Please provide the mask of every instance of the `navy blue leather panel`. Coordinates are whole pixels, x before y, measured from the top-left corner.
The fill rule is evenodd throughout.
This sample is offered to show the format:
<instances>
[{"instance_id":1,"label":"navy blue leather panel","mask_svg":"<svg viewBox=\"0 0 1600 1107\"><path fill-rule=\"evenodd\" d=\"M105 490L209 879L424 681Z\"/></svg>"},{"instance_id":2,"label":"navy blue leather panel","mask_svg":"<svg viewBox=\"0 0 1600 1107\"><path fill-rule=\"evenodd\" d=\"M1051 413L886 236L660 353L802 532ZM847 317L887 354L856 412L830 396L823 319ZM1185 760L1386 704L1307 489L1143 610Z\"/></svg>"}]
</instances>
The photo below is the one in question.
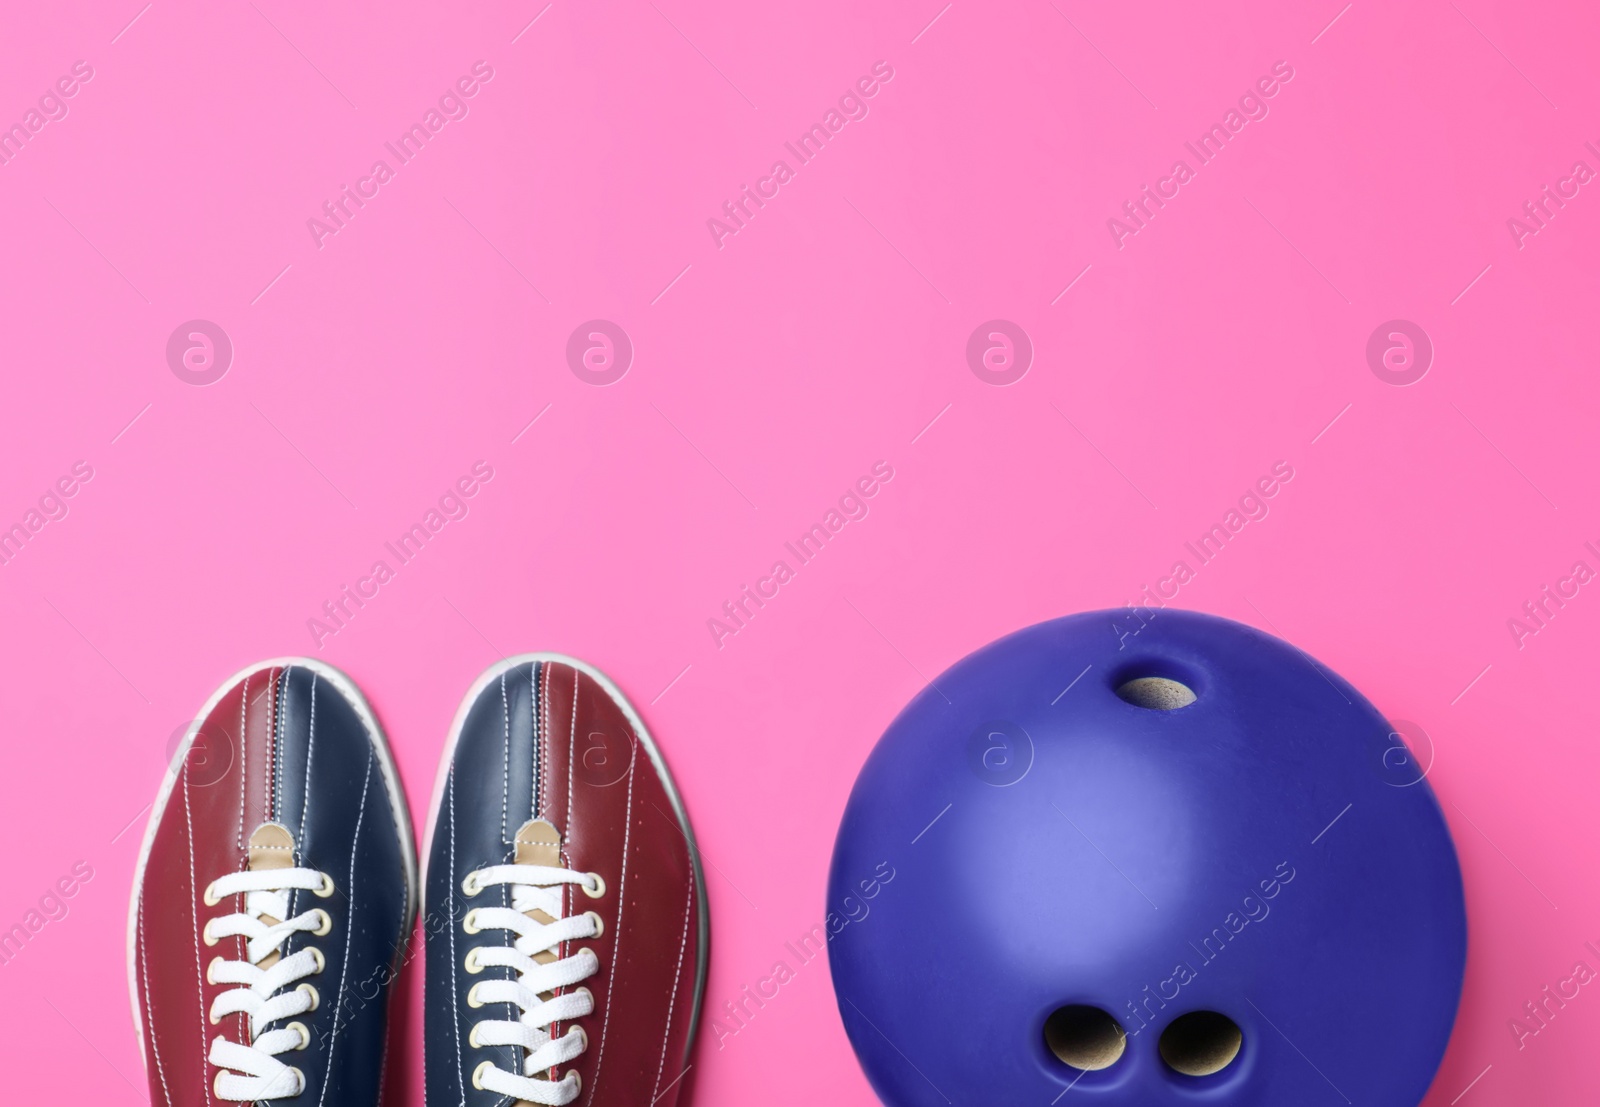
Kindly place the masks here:
<instances>
[{"instance_id":1,"label":"navy blue leather panel","mask_svg":"<svg viewBox=\"0 0 1600 1107\"><path fill-rule=\"evenodd\" d=\"M517 1047L474 1048L467 1042L472 1025L481 1020L516 1019L520 1013L512 1004L472 1008L466 1002L467 992L480 979L514 979L512 968L488 968L470 975L461 962L471 946L509 945L513 936L506 930L486 930L467 936L460 921L471 907L509 906L509 889L499 885L468 899L461 890L462 879L473 870L514 860L517 829L537 815L538 663L518 665L488 684L469 709L456 744L427 859L425 901L428 907L425 990L425 1102L442 1106L492 1107L504 1097L472 1087L472 1071L486 1060L507 1071L520 1072L524 1051Z\"/></svg>"},{"instance_id":2,"label":"navy blue leather panel","mask_svg":"<svg viewBox=\"0 0 1600 1107\"><path fill-rule=\"evenodd\" d=\"M282 1059L304 1071L308 1084L301 1096L282 1105L338 1104L342 1107L378 1107L390 986L404 935L407 888L397 820L373 743L356 709L334 685L311 670L290 667L280 678L273 819L290 829L297 846L296 864L330 874L336 894L325 901L311 892L295 892L291 916L322 905L333 918L332 932L323 938L297 933L284 947L286 955L312 943L324 953L325 969L309 979L321 995L318 1009L299 1017L311 1032L311 1045Z\"/></svg>"}]
</instances>

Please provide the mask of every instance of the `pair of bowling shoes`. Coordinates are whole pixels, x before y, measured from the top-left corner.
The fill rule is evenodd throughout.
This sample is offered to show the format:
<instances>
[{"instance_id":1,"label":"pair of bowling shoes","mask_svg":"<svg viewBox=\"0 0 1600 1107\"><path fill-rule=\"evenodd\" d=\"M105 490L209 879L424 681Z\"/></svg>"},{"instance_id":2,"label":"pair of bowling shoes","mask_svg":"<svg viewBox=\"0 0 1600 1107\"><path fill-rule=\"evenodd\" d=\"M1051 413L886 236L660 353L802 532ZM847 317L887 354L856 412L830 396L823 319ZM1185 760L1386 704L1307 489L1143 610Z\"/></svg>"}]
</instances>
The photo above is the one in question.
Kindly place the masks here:
<instances>
[{"instance_id":1,"label":"pair of bowling shoes","mask_svg":"<svg viewBox=\"0 0 1600 1107\"><path fill-rule=\"evenodd\" d=\"M461 705L448 739L433 797L422 878L425 1102L442 1107L508 1107L512 1104L674 1107L693 1043L707 966L708 920L698 857L685 809L655 744L621 691L591 666L558 654L529 654L501 662L480 677ZM417 861L407 806L384 733L361 693L345 675L315 660L287 659L254 666L223 685L184 734L155 801L137 867L127 929L130 991L154 1105L169 1107L248 1103L293 1107L377 1107L382 1095L392 987L406 959L419 907Z\"/></svg>"}]
</instances>

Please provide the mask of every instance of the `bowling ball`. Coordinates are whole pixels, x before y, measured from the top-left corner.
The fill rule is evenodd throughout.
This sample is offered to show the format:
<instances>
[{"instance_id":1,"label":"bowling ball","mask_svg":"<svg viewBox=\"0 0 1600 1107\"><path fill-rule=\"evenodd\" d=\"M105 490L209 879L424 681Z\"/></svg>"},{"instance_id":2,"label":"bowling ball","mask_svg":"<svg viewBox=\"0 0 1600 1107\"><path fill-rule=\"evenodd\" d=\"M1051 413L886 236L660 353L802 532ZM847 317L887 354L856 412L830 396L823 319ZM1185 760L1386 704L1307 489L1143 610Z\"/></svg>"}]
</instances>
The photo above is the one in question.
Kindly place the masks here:
<instances>
[{"instance_id":1,"label":"bowling ball","mask_svg":"<svg viewBox=\"0 0 1600 1107\"><path fill-rule=\"evenodd\" d=\"M1425 771L1391 725L1351 684L1292 645L1241 624L1196 613L1123 609L1058 618L1008 635L961 660L926 687L893 721L861 769L838 830L828 889L830 965L842 1021L871 1085L888 1107L1086 1102L1133 1107L1203 1103L1247 1107L1415 1107L1427 1091L1449 1039L1460 995L1467 946L1463 886L1454 847Z\"/></svg>"}]
</instances>

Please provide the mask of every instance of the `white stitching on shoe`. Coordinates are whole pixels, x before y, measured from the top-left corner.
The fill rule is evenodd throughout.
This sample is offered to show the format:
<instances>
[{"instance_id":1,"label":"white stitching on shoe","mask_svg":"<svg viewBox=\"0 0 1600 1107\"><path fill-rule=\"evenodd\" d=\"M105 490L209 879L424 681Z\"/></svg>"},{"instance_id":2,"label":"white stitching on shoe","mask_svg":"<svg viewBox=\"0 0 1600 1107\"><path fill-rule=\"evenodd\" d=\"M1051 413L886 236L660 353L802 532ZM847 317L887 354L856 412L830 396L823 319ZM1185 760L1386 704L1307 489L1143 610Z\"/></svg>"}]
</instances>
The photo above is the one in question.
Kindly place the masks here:
<instances>
[{"instance_id":1,"label":"white stitching on shoe","mask_svg":"<svg viewBox=\"0 0 1600 1107\"><path fill-rule=\"evenodd\" d=\"M500 690L502 695L502 705L504 736L503 741L503 792L502 815L502 841L509 844L512 840L513 833L509 826L509 770L510 748L509 721L509 707L504 672L499 677Z\"/></svg>"},{"instance_id":2,"label":"white stitching on shoe","mask_svg":"<svg viewBox=\"0 0 1600 1107\"><path fill-rule=\"evenodd\" d=\"M274 820L281 815L283 740L284 716L286 712L287 689L289 683L288 670L284 669L281 673L275 673L273 687L273 716L271 758L269 767L270 781L268 792L268 805L263 818Z\"/></svg>"},{"instance_id":3,"label":"white stitching on shoe","mask_svg":"<svg viewBox=\"0 0 1600 1107\"><path fill-rule=\"evenodd\" d=\"M465 1081L460 1038L460 996L456 949L455 926L449 924L450 968L452 1011L452 1037L455 1042L461 1107L465 1107ZM448 772L447 797L450 827L448 852L450 881L447 902L453 898L456 888L455 871L456 848L454 792L454 763Z\"/></svg>"},{"instance_id":4,"label":"white stitching on shoe","mask_svg":"<svg viewBox=\"0 0 1600 1107\"><path fill-rule=\"evenodd\" d=\"M144 1027L149 1033L151 1051L154 1057L167 1107L172 1107L172 1095L164 1073L164 1069L159 1052L159 1044L155 1035L153 1019L153 1000L150 988L148 968L148 944L146 939L145 916L145 906L142 888L140 894L138 943L141 967L144 983Z\"/></svg>"},{"instance_id":5,"label":"white stitching on shoe","mask_svg":"<svg viewBox=\"0 0 1600 1107\"><path fill-rule=\"evenodd\" d=\"M684 927L680 945L680 951L675 972L674 983L667 1011L667 1021L662 1044L662 1052L655 1083L652 1089L652 1105L659 1098L661 1078L664 1073L664 1065L670 1042L670 1035L677 992L681 979L695 885L692 864L689 871L688 893L684 911Z\"/></svg>"},{"instance_id":6,"label":"white stitching on shoe","mask_svg":"<svg viewBox=\"0 0 1600 1107\"><path fill-rule=\"evenodd\" d=\"M598 1082L603 1064L610 1012L613 1007L612 994L615 966L621 963L620 944L622 933L623 911L626 902L627 888L627 860L631 834L634 770L639 744L635 741L630 744L630 763L628 769L628 789L624 823L625 829L621 871L617 891L617 913L615 923L615 934L610 962L613 970L607 975L605 1013L603 1017L601 1042L590 1084L590 1104L596 1102Z\"/></svg>"},{"instance_id":7,"label":"white stitching on shoe","mask_svg":"<svg viewBox=\"0 0 1600 1107\"><path fill-rule=\"evenodd\" d=\"M372 776L373 752L369 741L363 788L356 826L353 835L346 898L346 943L344 957L340 972L340 982L333 1014L336 1027L338 1018L344 1009L343 1002L349 975L349 962L352 936L355 929L354 905L355 901L355 884L354 879L360 836ZM336 1034L329 1042L328 1056L325 1071L330 1074L334 1071L334 1060L338 1039ZM330 1081L325 1077L319 1103L319 1107L325 1102Z\"/></svg>"},{"instance_id":8,"label":"white stitching on shoe","mask_svg":"<svg viewBox=\"0 0 1600 1107\"><path fill-rule=\"evenodd\" d=\"M269 820L272 816L272 802L276 753L277 722L276 669L269 670L268 689L271 694L269 705L269 717L267 731L267 755L263 796L264 804L262 811L262 820Z\"/></svg>"},{"instance_id":9,"label":"white stitching on shoe","mask_svg":"<svg viewBox=\"0 0 1600 1107\"><path fill-rule=\"evenodd\" d=\"M305 829L309 807L310 785L312 773L315 736L315 708L318 678L319 674L313 670L310 694L309 725L308 744L304 769L305 783L302 805L302 814L299 833L295 840L298 849L305 842Z\"/></svg>"},{"instance_id":10,"label":"white stitching on shoe","mask_svg":"<svg viewBox=\"0 0 1600 1107\"><path fill-rule=\"evenodd\" d=\"M549 685L548 666L535 662L530 669L530 724L534 726L535 752L531 797L532 809L530 817L535 818L542 817L549 820L548 775L544 770L547 763L548 748L548 693ZM540 720L534 716L536 703L545 725L539 726Z\"/></svg>"},{"instance_id":11,"label":"white stitching on shoe","mask_svg":"<svg viewBox=\"0 0 1600 1107\"><path fill-rule=\"evenodd\" d=\"M239 732L239 758L238 762L240 782L239 828L236 846L241 852L244 848L244 837L243 833L246 806L247 750L247 706L249 702L249 687L251 676L246 676L241 696Z\"/></svg>"},{"instance_id":12,"label":"white stitching on shoe","mask_svg":"<svg viewBox=\"0 0 1600 1107\"><path fill-rule=\"evenodd\" d=\"M578 693L579 687L577 670L574 668L574 677L571 722L569 738L568 781L568 806L564 817L566 826L570 829L573 822L573 787L576 725L578 710ZM570 833L562 838L564 842L570 837Z\"/></svg>"},{"instance_id":13,"label":"white stitching on shoe","mask_svg":"<svg viewBox=\"0 0 1600 1107\"><path fill-rule=\"evenodd\" d=\"M204 974L201 966L200 943L200 926L197 900L200 891L197 884L192 816L189 792L188 767L189 763L186 759L183 771L183 785L191 879L190 896L196 959L198 1005L197 1014L200 1037L201 1078L206 1090L206 1104L212 1103L210 1074L207 1060L206 1033L206 1006L204 998Z\"/></svg>"}]
</instances>

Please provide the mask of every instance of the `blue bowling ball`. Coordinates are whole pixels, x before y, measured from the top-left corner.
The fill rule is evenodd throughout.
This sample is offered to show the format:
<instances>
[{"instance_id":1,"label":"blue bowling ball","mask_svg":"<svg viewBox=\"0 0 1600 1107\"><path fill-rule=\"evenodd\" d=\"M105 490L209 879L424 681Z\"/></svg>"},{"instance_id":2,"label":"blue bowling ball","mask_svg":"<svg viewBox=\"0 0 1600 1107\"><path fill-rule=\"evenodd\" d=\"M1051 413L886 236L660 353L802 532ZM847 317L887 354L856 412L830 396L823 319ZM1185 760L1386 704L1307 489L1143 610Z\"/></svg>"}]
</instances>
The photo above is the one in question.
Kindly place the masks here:
<instances>
[{"instance_id":1,"label":"blue bowling ball","mask_svg":"<svg viewBox=\"0 0 1600 1107\"><path fill-rule=\"evenodd\" d=\"M1123 610L1061 617L1011 634L962 659L921 692L890 725L860 771L839 828L828 891L830 965L842 1021L871 1085L888 1107L1093 1103L1107 1105L1224 1104L1235 1107L1416 1107L1432 1082L1455 1020L1466 957L1466 924L1461 873L1445 821L1421 766L1390 724L1354 687L1295 647L1234 621L1176 610Z\"/></svg>"}]
</instances>

